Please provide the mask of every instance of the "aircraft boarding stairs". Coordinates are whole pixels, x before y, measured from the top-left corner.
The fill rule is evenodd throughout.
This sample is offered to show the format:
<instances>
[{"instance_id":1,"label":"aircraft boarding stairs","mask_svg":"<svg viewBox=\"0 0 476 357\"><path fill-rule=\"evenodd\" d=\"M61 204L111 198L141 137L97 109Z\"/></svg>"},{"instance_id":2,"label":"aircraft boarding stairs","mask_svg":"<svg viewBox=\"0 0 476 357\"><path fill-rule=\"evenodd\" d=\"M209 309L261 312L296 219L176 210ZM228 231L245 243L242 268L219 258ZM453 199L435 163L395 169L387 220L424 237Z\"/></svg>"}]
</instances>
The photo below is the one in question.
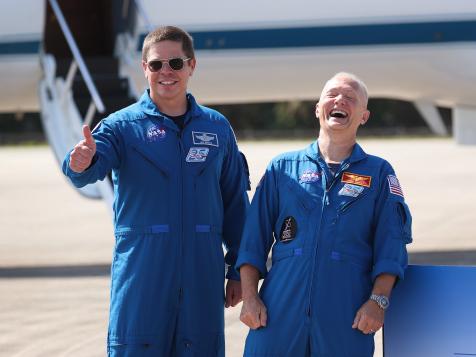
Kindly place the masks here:
<instances>
[{"instance_id":1,"label":"aircraft boarding stairs","mask_svg":"<svg viewBox=\"0 0 476 357\"><path fill-rule=\"evenodd\" d=\"M82 132L82 125L87 124L92 129L98 124L100 120L112 113L135 102L137 98L132 92L129 79L120 75L119 60L114 54L105 54L100 51L89 51L83 55L67 25L56 0L50 0L50 4L57 19L69 47L67 56L64 51L57 50L55 46L47 46L48 53L44 50L40 55L40 59L43 75L39 85L39 93L42 121L47 138L60 166L68 151L72 149L76 143L83 139ZM100 198L105 199L111 209L112 207L113 194L111 176L104 180L77 190L83 195L89 198Z\"/></svg>"}]
</instances>

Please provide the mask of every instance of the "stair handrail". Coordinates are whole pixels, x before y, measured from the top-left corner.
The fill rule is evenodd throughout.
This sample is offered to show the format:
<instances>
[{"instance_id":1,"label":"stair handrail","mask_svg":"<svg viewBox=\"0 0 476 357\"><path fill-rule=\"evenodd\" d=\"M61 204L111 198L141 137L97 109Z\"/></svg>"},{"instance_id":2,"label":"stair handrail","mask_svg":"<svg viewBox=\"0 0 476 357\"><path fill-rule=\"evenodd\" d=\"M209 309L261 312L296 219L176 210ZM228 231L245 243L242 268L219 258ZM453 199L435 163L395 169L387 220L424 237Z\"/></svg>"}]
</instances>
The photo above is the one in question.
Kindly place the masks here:
<instances>
[{"instance_id":1,"label":"stair handrail","mask_svg":"<svg viewBox=\"0 0 476 357\"><path fill-rule=\"evenodd\" d=\"M103 102L99 94L85 63L77 45L67 23L59 6L56 0L48 0L53 10L65 37L69 47L78 66L86 85L96 108L100 113L105 113L105 107ZM89 125L92 118L91 111L92 102L91 104L86 117L85 123Z\"/></svg>"},{"instance_id":2,"label":"stair handrail","mask_svg":"<svg viewBox=\"0 0 476 357\"><path fill-rule=\"evenodd\" d=\"M135 4L139 14L143 19L146 26L148 32L150 32L154 29L145 9L143 4L141 0L133 0L134 4Z\"/></svg>"}]
</instances>

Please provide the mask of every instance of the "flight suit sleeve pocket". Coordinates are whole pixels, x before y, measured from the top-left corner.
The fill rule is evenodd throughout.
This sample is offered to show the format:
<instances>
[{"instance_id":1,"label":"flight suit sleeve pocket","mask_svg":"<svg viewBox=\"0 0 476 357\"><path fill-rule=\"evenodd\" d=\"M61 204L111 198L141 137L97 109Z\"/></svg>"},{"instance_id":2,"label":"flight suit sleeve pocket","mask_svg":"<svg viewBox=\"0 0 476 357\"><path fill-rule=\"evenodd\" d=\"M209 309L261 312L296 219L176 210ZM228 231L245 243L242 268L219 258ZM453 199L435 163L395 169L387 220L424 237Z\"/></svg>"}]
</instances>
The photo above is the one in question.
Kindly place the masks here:
<instances>
[{"instance_id":1,"label":"flight suit sleeve pocket","mask_svg":"<svg viewBox=\"0 0 476 357\"><path fill-rule=\"evenodd\" d=\"M412 218L408 206L403 202L397 202L396 205L397 216L398 216L401 229L401 237L404 242L408 244L412 242L412 232L411 234Z\"/></svg>"}]
</instances>

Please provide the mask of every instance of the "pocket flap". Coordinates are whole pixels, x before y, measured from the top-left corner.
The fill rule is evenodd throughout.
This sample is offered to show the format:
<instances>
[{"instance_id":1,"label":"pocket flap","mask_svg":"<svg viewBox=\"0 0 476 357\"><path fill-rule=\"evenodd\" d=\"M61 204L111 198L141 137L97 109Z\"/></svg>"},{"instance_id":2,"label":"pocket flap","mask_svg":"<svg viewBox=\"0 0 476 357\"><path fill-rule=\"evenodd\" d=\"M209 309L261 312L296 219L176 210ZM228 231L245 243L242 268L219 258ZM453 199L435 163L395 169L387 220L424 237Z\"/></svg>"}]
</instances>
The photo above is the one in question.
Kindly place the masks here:
<instances>
[{"instance_id":1,"label":"pocket flap","mask_svg":"<svg viewBox=\"0 0 476 357\"><path fill-rule=\"evenodd\" d=\"M167 224L160 224L158 225L154 225L142 227L122 226L116 228L115 230L115 234L119 236L121 235L142 234L148 234L165 233L169 232L169 225Z\"/></svg>"},{"instance_id":2,"label":"pocket flap","mask_svg":"<svg viewBox=\"0 0 476 357\"><path fill-rule=\"evenodd\" d=\"M290 180L287 182L287 186L292 192L292 193L296 195L298 199L307 210L311 210L316 207L317 203L315 198L309 193L302 188L296 181Z\"/></svg>"},{"instance_id":3,"label":"pocket flap","mask_svg":"<svg viewBox=\"0 0 476 357\"><path fill-rule=\"evenodd\" d=\"M145 146L141 147L135 146L133 144L132 148L148 161L158 168L162 174L168 177L169 175L169 167L171 167L171 165L167 165L162 158L159 157L157 153L152 151L146 147Z\"/></svg>"}]
</instances>

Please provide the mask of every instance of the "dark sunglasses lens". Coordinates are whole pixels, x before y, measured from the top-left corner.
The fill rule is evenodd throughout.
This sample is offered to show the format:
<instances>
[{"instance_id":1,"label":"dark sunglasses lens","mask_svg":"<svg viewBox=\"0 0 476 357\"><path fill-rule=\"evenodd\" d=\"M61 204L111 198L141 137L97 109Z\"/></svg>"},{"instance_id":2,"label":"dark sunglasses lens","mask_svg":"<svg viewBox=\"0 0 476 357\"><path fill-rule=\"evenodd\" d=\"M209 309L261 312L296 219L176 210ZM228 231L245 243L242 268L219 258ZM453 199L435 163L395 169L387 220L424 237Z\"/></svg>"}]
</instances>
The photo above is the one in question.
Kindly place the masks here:
<instances>
[{"instance_id":1,"label":"dark sunglasses lens","mask_svg":"<svg viewBox=\"0 0 476 357\"><path fill-rule=\"evenodd\" d=\"M162 67L162 62L157 60L158 61L152 61L148 62L149 69L153 72L155 72L159 71Z\"/></svg>"},{"instance_id":2,"label":"dark sunglasses lens","mask_svg":"<svg viewBox=\"0 0 476 357\"><path fill-rule=\"evenodd\" d=\"M184 64L184 62L182 58L174 58L169 60L169 66L174 70L180 70L183 68Z\"/></svg>"}]
</instances>

